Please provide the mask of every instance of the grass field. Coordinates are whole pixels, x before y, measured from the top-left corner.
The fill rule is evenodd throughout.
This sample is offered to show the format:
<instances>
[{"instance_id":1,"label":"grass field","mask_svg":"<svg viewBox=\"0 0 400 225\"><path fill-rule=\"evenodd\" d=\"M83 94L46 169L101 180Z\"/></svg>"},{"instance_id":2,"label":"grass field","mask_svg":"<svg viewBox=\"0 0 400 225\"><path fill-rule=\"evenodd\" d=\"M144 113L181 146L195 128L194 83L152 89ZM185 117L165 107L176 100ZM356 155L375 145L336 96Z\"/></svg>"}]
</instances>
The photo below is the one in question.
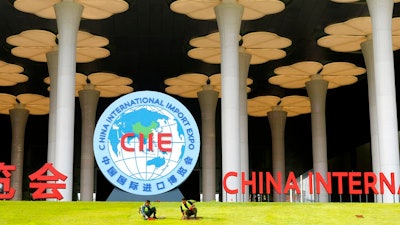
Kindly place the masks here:
<instances>
[{"instance_id":1,"label":"grass field","mask_svg":"<svg viewBox=\"0 0 400 225\"><path fill-rule=\"evenodd\" d=\"M155 202L151 204L157 207L157 215L167 217L163 219L146 221L138 214L138 209L143 202L54 202L32 201L0 201L0 225L7 225L88 225L105 225L162 224L169 225L192 224L223 225L237 225L292 224L308 225L315 224L333 224L354 225L359 224L384 225L400 224L400 204L356 203L237 203L203 202L197 202L198 214L203 219L195 220L180 220L179 202Z\"/></svg>"}]
</instances>

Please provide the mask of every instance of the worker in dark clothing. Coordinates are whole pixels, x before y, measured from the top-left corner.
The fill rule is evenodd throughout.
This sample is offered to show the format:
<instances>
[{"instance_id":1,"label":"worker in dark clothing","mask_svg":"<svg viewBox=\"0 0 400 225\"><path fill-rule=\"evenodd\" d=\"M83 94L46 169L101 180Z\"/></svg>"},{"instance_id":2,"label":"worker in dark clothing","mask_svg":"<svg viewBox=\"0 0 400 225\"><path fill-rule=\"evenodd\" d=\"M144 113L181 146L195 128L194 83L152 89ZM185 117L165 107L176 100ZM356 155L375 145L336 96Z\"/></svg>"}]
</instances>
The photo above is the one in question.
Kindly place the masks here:
<instances>
[{"instance_id":1,"label":"worker in dark clothing","mask_svg":"<svg viewBox=\"0 0 400 225\"><path fill-rule=\"evenodd\" d=\"M140 211L144 219L144 220L157 219L156 214L156 207L152 207L150 203L150 200L146 200L144 204L141 206ZM150 216L154 215L153 216L153 217Z\"/></svg>"}]
</instances>

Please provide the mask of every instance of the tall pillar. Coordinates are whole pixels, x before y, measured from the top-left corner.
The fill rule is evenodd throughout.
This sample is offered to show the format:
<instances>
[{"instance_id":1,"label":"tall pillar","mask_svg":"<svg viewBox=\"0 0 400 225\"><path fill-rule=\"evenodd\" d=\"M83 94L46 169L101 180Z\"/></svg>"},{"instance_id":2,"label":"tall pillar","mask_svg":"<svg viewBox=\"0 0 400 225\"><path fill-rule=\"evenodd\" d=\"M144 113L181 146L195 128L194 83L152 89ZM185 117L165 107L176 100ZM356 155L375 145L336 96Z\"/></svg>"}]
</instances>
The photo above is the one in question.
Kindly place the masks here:
<instances>
[{"instance_id":1,"label":"tall pillar","mask_svg":"<svg viewBox=\"0 0 400 225\"><path fill-rule=\"evenodd\" d=\"M50 101L49 110L48 136L48 138L47 162L54 164L55 160L56 136L56 125L57 107L56 109L57 93L56 94L57 86L58 54L57 50L46 53L47 64L50 80L50 90L49 97ZM46 201L55 201L58 199L52 198L47 198ZM50 189L46 191L50 193L53 191ZM47 181L51 183L54 181Z\"/></svg>"},{"instance_id":2,"label":"tall pillar","mask_svg":"<svg viewBox=\"0 0 400 225\"><path fill-rule=\"evenodd\" d=\"M12 135L11 158L11 164L16 166L16 170L12 172L11 181L11 187L15 189L15 194L12 200L22 200L23 186L24 152L24 145L25 129L27 121L29 115L29 111L25 109L22 104L17 104L15 108L10 110L10 114L12 130Z\"/></svg>"},{"instance_id":3,"label":"tall pillar","mask_svg":"<svg viewBox=\"0 0 400 225\"><path fill-rule=\"evenodd\" d=\"M199 102L200 103L202 122L202 148L201 146L202 157L201 184L203 196L203 201L210 201L215 199L216 189L216 147L215 143L216 139L215 124L215 120L216 108L218 101L218 97L219 93L213 90L211 85L203 85L203 90L197 93Z\"/></svg>"},{"instance_id":4,"label":"tall pillar","mask_svg":"<svg viewBox=\"0 0 400 225\"><path fill-rule=\"evenodd\" d=\"M284 144L286 117L287 119L287 112L283 111L281 106L275 106L271 112L270 110L267 114L270 125L271 130L272 144L272 157L273 175L277 180L278 176L279 178L278 173L280 173L282 178L278 181L281 185L281 191L280 189L281 195L274 189L273 198L274 202L285 202L284 185L286 182L285 173L286 175L285 166L285 142Z\"/></svg>"},{"instance_id":5,"label":"tall pillar","mask_svg":"<svg viewBox=\"0 0 400 225\"><path fill-rule=\"evenodd\" d=\"M367 0L368 7L372 21L373 41L373 54L374 64L375 84L376 106L379 151L380 169L383 174L390 180L390 173L394 173L394 180L399 181L400 177L398 129L397 120L397 109L394 70L394 65L392 43L392 22L393 8L394 4L393 0ZM387 203L399 202L397 191L393 194L385 187L382 197L382 202Z\"/></svg>"},{"instance_id":6,"label":"tall pillar","mask_svg":"<svg viewBox=\"0 0 400 225\"><path fill-rule=\"evenodd\" d=\"M238 37L240 30L241 20L243 13L243 6L237 4L235 0L224 0L221 4L215 7L215 11L221 40L221 105L222 149L222 175L224 176L229 172L233 172L240 173L240 145L239 132L240 128L239 121L239 64ZM240 176L236 177L231 177L226 179L226 185L231 190L238 190L237 194L233 192L229 193L223 188L223 202L241 202L241 193Z\"/></svg>"},{"instance_id":7,"label":"tall pillar","mask_svg":"<svg viewBox=\"0 0 400 225\"><path fill-rule=\"evenodd\" d=\"M71 1L65 1L55 5L54 7L56 12L58 32L59 36L58 41L59 50L58 63L57 97L56 106L57 110L56 123L56 142L54 167L61 173L67 176L65 183L67 188L59 190L63 197L62 201L72 201L73 183L73 168L74 134L75 93L76 54L77 33L79 28L81 16L83 10L82 6Z\"/></svg>"},{"instance_id":8,"label":"tall pillar","mask_svg":"<svg viewBox=\"0 0 400 225\"><path fill-rule=\"evenodd\" d=\"M368 90L369 106L370 122L371 144L372 168L374 173L378 178L380 170L379 147L378 141L379 141L378 135L377 114L375 88L375 78L373 56L373 46L372 39L369 39L361 44L361 47L367 71ZM375 195L375 202L382 202L382 198L378 197L381 195ZM377 191L379 188L379 184L376 185Z\"/></svg>"},{"instance_id":9,"label":"tall pillar","mask_svg":"<svg viewBox=\"0 0 400 225\"><path fill-rule=\"evenodd\" d=\"M250 65L251 55L244 52L245 51L240 51L239 54L239 106L240 104L239 111L239 122L240 130L239 128L240 142L240 165L241 169L240 171L245 173L244 179L247 180L249 179L249 162L248 139L248 124L247 101L247 82L249 67ZM243 197L242 201L247 202L249 201L249 188L247 187L244 191Z\"/></svg>"},{"instance_id":10,"label":"tall pillar","mask_svg":"<svg viewBox=\"0 0 400 225\"><path fill-rule=\"evenodd\" d=\"M50 99L49 122L48 127L48 143L47 158L47 162L54 163L55 158L56 134L55 136L56 128L56 122L57 110L56 106L57 94L57 85L58 55L58 51L51 51L46 54L48 70L51 83L50 84L50 91L49 95Z\"/></svg>"},{"instance_id":11,"label":"tall pillar","mask_svg":"<svg viewBox=\"0 0 400 225\"><path fill-rule=\"evenodd\" d=\"M79 91L79 96L81 111L82 120L81 135L81 157L80 180L80 201L93 201L94 185L94 158L93 139L94 131L96 123L96 115L97 105L100 94L100 92L94 89L92 84L87 84L84 90Z\"/></svg>"},{"instance_id":12,"label":"tall pillar","mask_svg":"<svg viewBox=\"0 0 400 225\"><path fill-rule=\"evenodd\" d=\"M310 81L306 82L306 87L308 95L310 99L311 105L312 132L313 162L314 174L318 173L322 176L324 180L327 180L328 165L327 158L326 124L325 108L327 88L328 86L328 81L322 79L322 75L318 74L312 76ZM323 187L318 195L314 190L315 196L315 201L320 202L329 202L329 197L327 191Z\"/></svg>"}]
</instances>

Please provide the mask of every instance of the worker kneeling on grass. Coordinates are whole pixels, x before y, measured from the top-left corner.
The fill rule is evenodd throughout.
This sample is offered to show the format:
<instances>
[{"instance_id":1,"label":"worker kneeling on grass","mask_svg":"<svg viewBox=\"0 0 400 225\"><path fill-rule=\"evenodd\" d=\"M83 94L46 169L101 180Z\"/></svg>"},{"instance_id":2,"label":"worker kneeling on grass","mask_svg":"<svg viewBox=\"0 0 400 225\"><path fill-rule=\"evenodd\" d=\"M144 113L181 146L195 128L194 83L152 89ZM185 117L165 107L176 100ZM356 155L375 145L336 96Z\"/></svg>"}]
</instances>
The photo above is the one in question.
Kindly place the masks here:
<instances>
[{"instance_id":1,"label":"worker kneeling on grass","mask_svg":"<svg viewBox=\"0 0 400 225\"><path fill-rule=\"evenodd\" d=\"M148 220L157 219L156 214L156 207L152 207L150 203L150 200L146 200L144 204L141 206L140 211L144 219L144 220ZM153 217L150 216L154 215L153 216Z\"/></svg>"},{"instance_id":2,"label":"worker kneeling on grass","mask_svg":"<svg viewBox=\"0 0 400 225\"><path fill-rule=\"evenodd\" d=\"M193 200L187 200L184 198L182 198L181 205L180 207L182 215L182 219L191 219L189 218L193 215L195 219L197 216L197 209L194 204L196 202Z\"/></svg>"}]
</instances>

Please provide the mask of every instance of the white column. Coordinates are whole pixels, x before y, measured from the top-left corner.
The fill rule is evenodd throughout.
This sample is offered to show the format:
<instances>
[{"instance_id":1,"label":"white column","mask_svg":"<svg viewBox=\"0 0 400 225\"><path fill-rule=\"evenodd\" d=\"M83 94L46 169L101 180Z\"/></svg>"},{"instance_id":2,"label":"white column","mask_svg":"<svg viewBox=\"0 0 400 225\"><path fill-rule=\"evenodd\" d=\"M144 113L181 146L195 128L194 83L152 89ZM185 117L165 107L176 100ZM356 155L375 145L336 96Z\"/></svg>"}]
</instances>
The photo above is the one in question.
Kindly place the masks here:
<instances>
[{"instance_id":1,"label":"white column","mask_svg":"<svg viewBox=\"0 0 400 225\"><path fill-rule=\"evenodd\" d=\"M399 150L397 116L396 93L395 86L394 67L392 43L392 30L393 0L367 0L368 6L372 21L373 35L373 44L375 79L375 88L378 132L378 139L381 171L386 177L390 179L390 173L394 173L397 187L400 179ZM382 201L385 203L399 202L397 191L396 189L394 194L390 193L388 189L385 188Z\"/></svg>"},{"instance_id":2,"label":"white column","mask_svg":"<svg viewBox=\"0 0 400 225\"><path fill-rule=\"evenodd\" d=\"M306 82L306 87L311 104L312 133L313 160L313 165L314 173L319 173L326 181L327 179L328 166L327 157L326 125L325 109L326 97L328 82L322 79L322 75L313 75L310 81ZM321 186L321 191L319 195L315 194L315 201L320 202L329 202L329 197L327 191ZM315 190L315 184L314 187Z\"/></svg>"},{"instance_id":3,"label":"white column","mask_svg":"<svg viewBox=\"0 0 400 225\"><path fill-rule=\"evenodd\" d=\"M93 89L93 85L87 84L84 90L79 91L79 96L81 111L82 120L81 147L81 157L80 180L80 201L93 201L94 185L94 158L93 139L94 131L96 123L96 112L98 100L100 95L99 91Z\"/></svg>"},{"instance_id":4,"label":"white column","mask_svg":"<svg viewBox=\"0 0 400 225\"><path fill-rule=\"evenodd\" d=\"M56 128L56 118L57 114L56 112L57 88L58 53L58 51L51 51L46 54L48 70L51 83L50 84L50 94L49 92L50 103L48 131L48 143L47 158L47 162L54 163L55 158L56 134L55 136Z\"/></svg>"},{"instance_id":5,"label":"white column","mask_svg":"<svg viewBox=\"0 0 400 225\"><path fill-rule=\"evenodd\" d=\"M239 171L245 172L245 180L249 180L249 163L248 140L248 124L247 101L247 82L249 67L250 65L251 55L241 51L239 53L239 106L240 104L239 111L239 122L240 130L239 128L240 142L240 163L241 170ZM245 188L242 201L247 202L249 201L249 188Z\"/></svg>"},{"instance_id":6,"label":"white column","mask_svg":"<svg viewBox=\"0 0 400 225\"><path fill-rule=\"evenodd\" d=\"M379 146L378 141L379 141L378 136L377 114L375 88L375 80L373 54L373 46L372 39L369 39L361 44L362 51L367 71L368 90L369 106L370 122L371 144L370 142L372 161L372 167L373 171L377 177L379 176L380 168ZM375 195L375 202L382 202L382 198L378 197L381 195ZM377 183L376 187L379 191L379 184Z\"/></svg>"},{"instance_id":7,"label":"white column","mask_svg":"<svg viewBox=\"0 0 400 225\"><path fill-rule=\"evenodd\" d=\"M49 110L48 136L47 162L54 164L55 160L56 136L56 130L57 102L57 83L58 61L58 51L57 50L46 53L47 63L50 80L50 90L49 97L50 101ZM55 201L58 199L52 198L47 198L46 201ZM46 191L50 193L53 191L50 189ZM53 181L48 181L49 183L53 183Z\"/></svg>"},{"instance_id":8,"label":"white column","mask_svg":"<svg viewBox=\"0 0 400 225\"><path fill-rule=\"evenodd\" d=\"M203 201L211 201L215 199L216 189L216 147L215 143L216 141L215 120L216 108L218 101L218 97L219 93L213 90L211 85L207 85L203 87L203 90L197 93L199 102L200 103L202 122L202 132L201 136L202 141L201 152L202 152L201 159L202 164L201 171L201 188L203 196Z\"/></svg>"},{"instance_id":9,"label":"white column","mask_svg":"<svg viewBox=\"0 0 400 225\"><path fill-rule=\"evenodd\" d=\"M278 177L278 172L281 173L281 180L279 180L281 187L281 191L280 189L281 194L274 190L273 197L274 202L284 202L285 200L284 187L286 183L285 158L285 127L287 115L287 112L283 111L281 106L276 106L273 110L267 113L268 118L270 125L272 140L272 158L273 172L273 176L276 180Z\"/></svg>"},{"instance_id":10,"label":"white column","mask_svg":"<svg viewBox=\"0 0 400 225\"><path fill-rule=\"evenodd\" d=\"M11 164L16 166L16 171L12 171L12 175L10 181L11 187L15 189L15 194L12 200L22 200L23 188L23 180L24 158L24 144L25 130L27 121L29 114L28 110L24 109L23 105L17 104L14 109L9 110L10 114L12 133L11 159Z\"/></svg>"},{"instance_id":11,"label":"white column","mask_svg":"<svg viewBox=\"0 0 400 225\"><path fill-rule=\"evenodd\" d=\"M218 5L215 10L221 41L221 81L222 85L221 90L221 105L222 149L222 176L229 172L236 172L240 175L237 178L233 177L227 178L226 184L230 190L239 190L236 194L227 193L223 187L223 202L241 202L240 164L239 117L239 63L238 48L239 46L238 39L243 11L243 7L234 1L225 1Z\"/></svg>"},{"instance_id":12,"label":"white column","mask_svg":"<svg viewBox=\"0 0 400 225\"><path fill-rule=\"evenodd\" d=\"M57 18L59 54L57 89L57 98L56 135L55 161L54 166L58 171L67 176L65 183L67 188L59 190L63 197L62 201L72 201L73 181L73 163L74 141L74 125L75 103L75 85L76 63L76 41L83 7L77 3L71 2L61 2L54 6Z\"/></svg>"}]
</instances>

